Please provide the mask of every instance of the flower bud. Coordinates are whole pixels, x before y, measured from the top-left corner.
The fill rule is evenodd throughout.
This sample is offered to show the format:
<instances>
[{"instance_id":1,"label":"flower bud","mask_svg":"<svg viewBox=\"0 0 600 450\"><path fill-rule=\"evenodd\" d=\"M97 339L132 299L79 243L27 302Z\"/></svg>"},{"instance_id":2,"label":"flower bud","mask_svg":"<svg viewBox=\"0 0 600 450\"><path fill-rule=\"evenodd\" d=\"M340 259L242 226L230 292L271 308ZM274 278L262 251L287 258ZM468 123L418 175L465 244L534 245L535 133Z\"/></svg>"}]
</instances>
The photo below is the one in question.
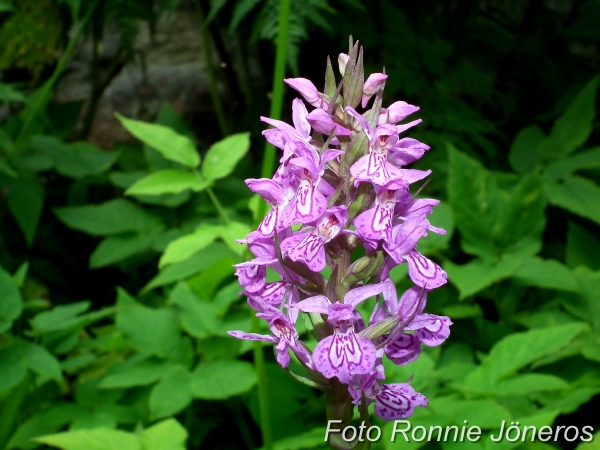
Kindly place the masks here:
<instances>
[{"instance_id":1,"label":"flower bud","mask_svg":"<svg viewBox=\"0 0 600 450\"><path fill-rule=\"evenodd\" d=\"M361 105L364 109L372 95L376 94L378 90L385 82L388 76L382 73L375 73L370 75L366 81L363 86L363 92L362 96Z\"/></svg>"},{"instance_id":2,"label":"flower bud","mask_svg":"<svg viewBox=\"0 0 600 450\"><path fill-rule=\"evenodd\" d=\"M382 251L378 251L360 258L349 267L343 282L346 287L349 288L356 283L379 273L384 263L384 256Z\"/></svg>"},{"instance_id":3,"label":"flower bud","mask_svg":"<svg viewBox=\"0 0 600 450\"><path fill-rule=\"evenodd\" d=\"M359 333L359 335L367 338L367 339L374 340L384 335L389 333L393 328L397 326L400 321L399 316L389 316L371 325L364 330Z\"/></svg>"},{"instance_id":4,"label":"flower bud","mask_svg":"<svg viewBox=\"0 0 600 450\"><path fill-rule=\"evenodd\" d=\"M338 57L338 60L339 70L342 76L344 76L347 63L349 59L349 55L344 53L340 53Z\"/></svg>"}]
</instances>

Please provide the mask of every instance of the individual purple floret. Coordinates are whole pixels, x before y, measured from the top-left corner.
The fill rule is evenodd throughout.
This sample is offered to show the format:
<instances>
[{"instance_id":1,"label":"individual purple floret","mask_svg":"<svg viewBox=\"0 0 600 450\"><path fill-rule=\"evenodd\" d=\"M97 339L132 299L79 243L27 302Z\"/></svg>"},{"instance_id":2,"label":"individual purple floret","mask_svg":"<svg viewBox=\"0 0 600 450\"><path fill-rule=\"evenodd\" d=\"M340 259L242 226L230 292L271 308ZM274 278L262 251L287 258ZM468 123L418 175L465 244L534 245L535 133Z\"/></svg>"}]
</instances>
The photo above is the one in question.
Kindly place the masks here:
<instances>
[{"instance_id":1,"label":"individual purple floret","mask_svg":"<svg viewBox=\"0 0 600 450\"><path fill-rule=\"evenodd\" d=\"M364 78L362 49L351 43L349 52L338 55L338 63L342 78L337 86L331 63L327 65L326 84L322 92L309 80L302 78L285 79L286 83L298 92L311 107L307 109L303 100L297 98L292 101L292 125L280 120L260 118L274 128L263 131L266 140L282 151L279 166L271 179L250 179L246 181L249 189L262 197L271 206L258 227L243 240L255 257L236 266L236 273L250 306L266 322L270 335L231 330L230 335L240 339L265 341L273 344L276 361L287 370L291 369L292 354L306 371L304 375L294 374L297 380L328 392L327 419L342 421L341 428L349 424L354 406L375 403L375 415L387 421L410 417L416 408L427 406L427 398L413 389L409 380L386 380L384 357L396 365L408 365L418 359L424 346L440 346L448 337L452 323L449 318L425 312L428 293L446 283L448 277L441 267L419 252L418 241L430 233L445 234L444 230L431 225L428 218L439 200L417 197L431 171L414 169L409 166L421 158L430 146L403 134L421 123L421 118L403 124L404 119L418 111L418 107L400 100L383 108L382 95L388 75L382 72ZM413 285L399 297L389 274L393 268L405 262ZM309 349L295 325L300 315L317 342ZM370 104L372 108L359 112L356 108Z\"/></svg>"}]
</instances>

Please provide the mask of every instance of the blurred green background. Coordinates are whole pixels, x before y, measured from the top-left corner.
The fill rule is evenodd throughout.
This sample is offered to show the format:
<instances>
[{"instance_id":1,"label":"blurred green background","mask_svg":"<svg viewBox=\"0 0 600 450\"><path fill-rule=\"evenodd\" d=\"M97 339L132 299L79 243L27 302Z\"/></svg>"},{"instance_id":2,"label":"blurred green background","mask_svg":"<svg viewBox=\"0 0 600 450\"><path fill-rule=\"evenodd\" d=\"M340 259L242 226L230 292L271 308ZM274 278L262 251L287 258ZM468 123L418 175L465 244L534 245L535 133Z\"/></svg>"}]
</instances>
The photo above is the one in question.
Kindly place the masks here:
<instances>
[{"instance_id":1,"label":"blurred green background","mask_svg":"<svg viewBox=\"0 0 600 450\"><path fill-rule=\"evenodd\" d=\"M447 270L450 283L429 295L428 312L451 316L451 338L441 348L427 348L415 364L388 368L389 382L404 382L414 373L413 386L428 397L431 405L414 413L414 425L462 425L465 420L495 434L503 419L527 424L600 428L600 162L600 121L596 104L600 79L600 0L473 0L423 1L293 0L289 15L280 15L281 2L273 0L0 0L0 449L61 448L69 450L293 449L324 449L324 395L294 381L275 364L270 345L259 348L226 336L227 329L257 330L230 266L247 257L233 239L243 237L258 221L257 205L242 180L260 176L264 150L259 117L270 113L276 52L287 53L286 75L307 77L322 89L326 59L347 51L349 34L364 45L366 73L387 71L384 105L400 99L419 106L423 123L409 135L432 146L416 167L434 169L423 195L443 200L430 220L449 234L425 238L419 249ZM389 441L390 427L375 421L384 429L376 450L454 448L459 444L478 449L597 449L599 440L588 444L575 440L493 443L486 437L476 444ZM405 270L392 272L399 290L410 286ZM283 119L288 120L293 91L283 90ZM269 402L260 404L256 380L266 381ZM281 16L288 25L287 38L278 40ZM266 360L256 371L255 358Z\"/></svg>"}]
</instances>

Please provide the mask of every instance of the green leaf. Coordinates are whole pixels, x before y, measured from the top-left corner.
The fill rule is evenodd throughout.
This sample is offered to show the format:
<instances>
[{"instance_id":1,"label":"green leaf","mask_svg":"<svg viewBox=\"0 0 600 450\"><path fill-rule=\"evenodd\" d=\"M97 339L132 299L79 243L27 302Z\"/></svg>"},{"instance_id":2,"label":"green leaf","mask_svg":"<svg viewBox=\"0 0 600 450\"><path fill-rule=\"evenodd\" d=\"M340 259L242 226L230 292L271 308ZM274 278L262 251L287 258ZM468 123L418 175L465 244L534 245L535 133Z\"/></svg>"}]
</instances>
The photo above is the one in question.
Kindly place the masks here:
<instances>
[{"instance_id":1,"label":"green leaf","mask_svg":"<svg viewBox=\"0 0 600 450\"><path fill-rule=\"evenodd\" d=\"M300 450L316 448L323 448L325 432L327 428L319 427L306 432L279 440L276 441L273 445L273 450ZM258 450L264 450L263 446Z\"/></svg>"},{"instance_id":2,"label":"green leaf","mask_svg":"<svg viewBox=\"0 0 600 450\"><path fill-rule=\"evenodd\" d=\"M42 211L44 200L44 190L40 184L33 178L22 176L14 181L11 185L8 192L8 205L11 212L19 225L25 236L28 247L32 244Z\"/></svg>"},{"instance_id":3,"label":"green leaf","mask_svg":"<svg viewBox=\"0 0 600 450\"><path fill-rule=\"evenodd\" d=\"M110 368L108 373L101 381L98 385L98 388L104 389L127 388L137 386L142 386L151 384L157 381L168 373L173 368L173 364L167 361L155 359L146 359L132 364L125 364L113 366Z\"/></svg>"},{"instance_id":4,"label":"green leaf","mask_svg":"<svg viewBox=\"0 0 600 450\"><path fill-rule=\"evenodd\" d=\"M69 227L93 235L104 236L128 232L149 232L161 230L163 226L160 220L143 209L128 200L117 198L99 205L89 205L73 207L57 208L53 211L59 219Z\"/></svg>"},{"instance_id":5,"label":"green leaf","mask_svg":"<svg viewBox=\"0 0 600 450\"><path fill-rule=\"evenodd\" d=\"M119 152L109 152L101 150L97 147L87 142L81 142L70 144L65 143L57 138L49 136L34 136L30 142L30 147L53 161L58 172L63 175L74 178L81 178L92 175L100 175L111 167L115 162L119 156Z\"/></svg>"},{"instance_id":6,"label":"green leaf","mask_svg":"<svg viewBox=\"0 0 600 450\"><path fill-rule=\"evenodd\" d=\"M587 327L582 323L571 323L567 324L510 334L495 345L481 365L464 380L464 390L479 392L492 392L495 384L502 378L514 373L521 368L546 355L556 352L566 345Z\"/></svg>"},{"instance_id":7,"label":"green leaf","mask_svg":"<svg viewBox=\"0 0 600 450\"><path fill-rule=\"evenodd\" d=\"M0 376L0 395L8 391L18 385L25 377L27 373L27 368L23 360L22 350L18 346L14 345L6 348L0 349L0 372L3 376Z\"/></svg>"},{"instance_id":8,"label":"green leaf","mask_svg":"<svg viewBox=\"0 0 600 450\"><path fill-rule=\"evenodd\" d=\"M489 261L477 259L463 265L457 265L448 260L444 264L444 268L447 272L449 281L455 285L459 290L461 300L484 289L494 283L510 277L516 272L523 263L522 256L513 254L505 254L497 261Z\"/></svg>"},{"instance_id":9,"label":"green leaf","mask_svg":"<svg viewBox=\"0 0 600 450\"><path fill-rule=\"evenodd\" d=\"M562 379L554 375L537 373L530 373L528 374L524 374L505 379L499 382L496 388L496 393L500 395L525 395L531 392L537 391L556 390L564 389L569 387L569 384Z\"/></svg>"},{"instance_id":10,"label":"green leaf","mask_svg":"<svg viewBox=\"0 0 600 450\"><path fill-rule=\"evenodd\" d=\"M59 430L86 412L88 408L71 403L63 403L55 406L47 411L30 416L26 421L21 424L11 438L7 446L8 449L19 448L32 448L37 445L30 440L33 438L55 432Z\"/></svg>"},{"instance_id":11,"label":"green leaf","mask_svg":"<svg viewBox=\"0 0 600 450\"><path fill-rule=\"evenodd\" d=\"M541 412L538 412L533 415L517 417L514 421L519 423L519 427L522 431L526 427L534 426L537 431L543 426L548 426L552 424L557 416L560 412L559 410L546 410ZM490 439L485 439L484 443L486 450L508 450L521 445L522 441L511 442L505 439L495 442ZM499 430L495 432L490 433L497 438L499 435ZM527 435L530 440L532 431L529 431ZM505 424L505 432L510 423L511 422ZM497 424L498 428L502 422L501 421Z\"/></svg>"},{"instance_id":12,"label":"green leaf","mask_svg":"<svg viewBox=\"0 0 600 450\"><path fill-rule=\"evenodd\" d=\"M220 235L224 242L235 252L239 255L243 256L247 249L247 245L237 243L236 240L245 238L252 230L248 225L243 223L233 221L222 227L221 226Z\"/></svg>"},{"instance_id":13,"label":"green leaf","mask_svg":"<svg viewBox=\"0 0 600 450\"><path fill-rule=\"evenodd\" d=\"M510 163L514 170L519 173L524 174L531 172L540 162L540 156L538 152L541 143L546 137L542 130L536 125L531 125L519 131L510 149L509 158Z\"/></svg>"},{"instance_id":14,"label":"green leaf","mask_svg":"<svg viewBox=\"0 0 600 450\"><path fill-rule=\"evenodd\" d=\"M12 276L1 267L0 268L0 333L4 333L10 329L13 321L21 315L23 305L20 293L14 281Z\"/></svg>"},{"instance_id":15,"label":"green leaf","mask_svg":"<svg viewBox=\"0 0 600 450\"><path fill-rule=\"evenodd\" d=\"M233 266L236 262L236 260L227 256L217 261L204 271L188 281L188 284L192 290L201 300L208 301L212 300L215 291L222 282L230 277L234 274L235 270Z\"/></svg>"},{"instance_id":16,"label":"green leaf","mask_svg":"<svg viewBox=\"0 0 600 450\"><path fill-rule=\"evenodd\" d=\"M600 271L600 240L596 236L570 220L569 224L567 237L566 258L567 264L571 267L575 267L581 265L585 266L595 271Z\"/></svg>"},{"instance_id":17,"label":"green leaf","mask_svg":"<svg viewBox=\"0 0 600 450\"><path fill-rule=\"evenodd\" d=\"M185 442L188 436L188 431L175 420L171 418L153 425L142 432L140 436L143 448L142 450L186 450Z\"/></svg>"},{"instance_id":18,"label":"green leaf","mask_svg":"<svg viewBox=\"0 0 600 450\"><path fill-rule=\"evenodd\" d=\"M554 124L547 143L544 147L546 151L549 158L555 155L562 155L570 153L586 142L592 130L593 121L595 114L595 98L600 76L596 76L586 84L586 85L578 94L563 114Z\"/></svg>"},{"instance_id":19,"label":"green leaf","mask_svg":"<svg viewBox=\"0 0 600 450\"><path fill-rule=\"evenodd\" d=\"M196 253L205 248L215 240L221 234L221 227L217 226L202 224L192 233L181 237L171 242L160 259L159 266L160 267L177 262L186 260Z\"/></svg>"},{"instance_id":20,"label":"green leaf","mask_svg":"<svg viewBox=\"0 0 600 450\"><path fill-rule=\"evenodd\" d=\"M88 300L83 302L78 302L65 305L60 305L55 307L51 310L42 312L36 315L30 322L32 327L37 334L42 334L50 332L62 330L70 327L81 321L81 317L77 317L80 313L87 311L91 304Z\"/></svg>"},{"instance_id":21,"label":"green leaf","mask_svg":"<svg viewBox=\"0 0 600 450\"><path fill-rule=\"evenodd\" d=\"M218 328L218 324L219 320L212 304L200 300L194 293L187 283L180 282L174 288L169 297L169 302L176 305L180 311L179 315L182 327L186 331L195 338L202 339L207 337L215 332Z\"/></svg>"},{"instance_id":22,"label":"green leaf","mask_svg":"<svg viewBox=\"0 0 600 450\"><path fill-rule=\"evenodd\" d=\"M146 144L160 152L165 158L182 164L189 167L194 168L200 164L200 158L194 144L189 138L184 136L165 126L138 121L126 118L116 113L117 118L126 129L134 136Z\"/></svg>"},{"instance_id":23,"label":"green leaf","mask_svg":"<svg viewBox=\"0 0 600 450\"><path fill-rule=\"evenodd\" d=\"M545 221L544 212L545 204L539 180L535 173L523 178L510 190L500 189L497 181L505 181L501 176L494 177L478 162L449 146L449 166L448 189L450 203L453 209L456 225L461 233L463 250L468 253L496 260L501 253L526 251L534 255L541 247L541 235L544 229Z\"/></svg>"},{"instance_id":24,"label":"green leaf","mask_svg":"<svg viewBox=\"0 0 600 450\"><path fill-rule=\"evenodd\" d=\"M206 180L210 182L228 176L233 170L239 161L247 152L250 146L249 133L238 133L230 136L212 145L207 152L202 168L202 173Z\"/></svg>"},{"instance_id":25,"label":"green leaf","mask_svg":"<svg viewBox=\"0 0 600 450\"><path fill-rule=\"evenodd\" d=\"M170 308L152 309L139 304L123 290L118 288L117 309L116 325L133 347L139 351L154 354L161 357L170 357L180 345L181 337L176 312Z\"/></svg>"},{"instance_id":26,"label":"green leaf","mask_svg":"<svg viewBox=\"0 0 600 450\"><path fill-rule=\"evenodd\" d=\"M105 428L95 428L93 429L85 429L60 433L38 437L35 441L65 450L142 450L141 442L137 436L131 433L118 430L113 430Z\"/></svg>"},{"instance_id":27,"label":"green leaf","mask_svg":"<svg viewBox=\"0 0 600 450\"><path fill-rule=\"evenodd\" d=\"M47 349L39 345L28 343L24 349L24 361L29 369L41 376L42 380L48 379L52 379L61 384L63 380L61 367L56 357L50 353Z\"/></svg>"},{"instance_id":28,"label":"green leaf","mask_svg":"<svg viewBox=\"0 0 600 450\"><path fill-rule=\"evenodd\" d=\"M593 435L593 438L583 435L582 436L586 441L579 444L576 448L576 450L600 450L600 430ZM589 427L586 431L590 432Z\"/></svg>"},{"instance_id":29,"label":"green leaf","mask_svg":"<svg viewBox=\"0 0 600 450\"><path fill-rule=\"evenodd\" d=\"M490 429L495 428L504 420L509 421L512 416L508 410L492 400L473 400L469 401L464 401L455 411L453 415L461 421L466 420L470 423L475 424L483 429Z\"/></svg>"},{"instance_id":30,"label":"green leaf","mask_svg":"<svg viewBox=\"0 0 600 450\"><path fill-rule=\"evenodd\" d=\"M192 399L192 394L189 387L191 376L189 372L180 365L174 368L161 379L158 384L154 386L150 394L149 401L150 411L152 420L174 415L181 411L191 403Z\"/></svg>"},{"instance_id":31,"label":"green leaf","mask_svg":"<svg viewBox=\"0 0 600 450\"><path fill-rule=\"evenodd\" d=\"M256 384L256 374L252 365L244 361L230 360L219 360L217 361L200 363L196 368L192 374L192 380L190 386L194 397L206 400L222 400L246 392Z\"/></svg>"},{"instance_id":32,"label":"green leaf","mask_svg":"<svg viewBox=\"0 0 600 450\"><path fill-rule=\"evenodd\" d=\"M600 148L595 148L584 152L580 152L568 158L553 162L544 169L544 176L549 179L555 179L562 178L571 174L576 171L583 169L594 169L600 167Z\"/></svg>"},{"instance_id":33,"label":"green leaf","mask_svg":"<svg viewBox=\"0 0 600 450\"><path fill-rule=\"evenodd\" d=\"M178 193L188 189L195 191L200 191L206 188L210 184L200 179L195 173L179 170L170 169L172 170L162 170L149 175L135 182L125 193L127 195L158 195L168 193Z\"/></svg>"},{"instance_id":34,"label":"green leaf","mask_svg":"<svg viewBox=\"0 0 600 450\"><path fill-rule=\"evenodd\" d=\"M156 236L155 234L140 234L138 235L124 235L110 236L103 239L90 256L89 267L91 269L103 267L117 263L127 258L151 249Z\"/></svg>"},{"instance_id":35,"label":"green leaf","mask_svg":"<svg viewBox=\"0 0 600 450\"><path fill-rule=\"evenodd\" d=\"M0 159L0 172L1 172L11 177L16 178L18 177L18 173L14 171L14 169L6 162L2 159Z\"/></svg>"},{"instance_id":36,"label":"green leaf","mask_svg":"<svg viewBox=\"0 0 600 450\"><path fill-rule=\"evenodd\" d=\"M582 297L586 304L589 312L589 318L596 332L600 332L600 272L593 272L584 267L578 267L574 272L578 282L582 296Z\"/></svg>"},{"instance_id":37,"label":"green leaf","mask_svg":"<svg viewBox=\"0 0 600 450\"><path fill-rule=\"evenodd\" d=\"M553 289L574 292L579 292L579 288L576 279L570 269L558 262L553 260L546 260L539 258L528 258L523 260L523 264L516 270L512 276L518 283L529 286L534 286L542 288Z\"/></svg>"},{"instance_id":38,"label":"green leaf","mask_svg":"<svg viewBox=\"0 0 600 450\"><path fill-rule=\"evenodd\" d=\"M69 428L71 431L76 430L98 428L102 428L115 429L117 423L115 417L107 412L92 410L88 410L75 419L71 424Z\"/></svg>"},{"instance_id":39,"label":"green leaf","mask_svg":"<svg viewBox=\"0 0 600 450\"><path fill-rule=\"evenodd\" d=\"M18 288L22 287L26 279L29 268L29 261L24 261L26 262L22 263L14 274L12 278L14 283Z\"/></svg>"},{"instance_id":40,"label":"green leaf","mask_svg":"<svg viewBox=\"0 0 600 450\"><path fill-rule=\"evenodd\" d=\"M578 176L570 176L564 178L563 183L552 181L545 181L543 186L546 196L553 205L563 208L576 214L594 221L600 224L600 187L589 180Z\"/></svg>"}]
</instances>

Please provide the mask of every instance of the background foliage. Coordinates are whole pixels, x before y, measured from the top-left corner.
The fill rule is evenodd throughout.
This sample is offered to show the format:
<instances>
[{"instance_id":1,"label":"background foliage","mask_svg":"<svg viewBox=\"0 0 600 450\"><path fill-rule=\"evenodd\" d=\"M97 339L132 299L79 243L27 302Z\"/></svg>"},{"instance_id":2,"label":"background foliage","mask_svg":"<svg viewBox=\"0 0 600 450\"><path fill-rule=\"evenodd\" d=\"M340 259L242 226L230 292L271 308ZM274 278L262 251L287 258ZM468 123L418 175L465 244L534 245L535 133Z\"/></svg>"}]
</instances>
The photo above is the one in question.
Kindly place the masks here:
<instances>
[{"instance_id":1,"label":"background foliage","mask_svg":"<svg viewBox=\"0 0 600 450\"><path fill-rule=\"evenodd\" d=\"M251 330L253 325L230 266L245 259L244 248L234 243L256 224L258 207L242 180L259 176L263 150L258 115L268 115L268 95L280 6L274 1L79 0L5 1L0 1L0 215L0 448L127 449L260 448L259 399L251 345L226 337L226 329ZM425 425L463 424L464 419L492 433L503 420L535 425L590 425L599 430L600 380L600 121L596 102L600 80L600 2L592 0L408 2L312 0L292 3L288 44L288 71L316 81L323 79L325 58L344 51L349 33L362 41L370 71L386 66L388 102L402 99L420 106L424 124L413 136L433 146L418 166L435 169L425 195L443 199L431 221L449 230L448 236L428 236L420 250L445 266L450 284L430 295L429 310L453 318L451 339L441 348L427 349L415 365L386 368L399 383L414 375L413 385L430 399L430 407L417 410L412 422ZM166 101L154 117L116 115L130 139L102 149L89 138L98 105L114 78L127 67L145 64L135 45L138 34L179 11L197 16L205 34L203 58L212 49L213 106L208 116L183 115ZM270 347L264 347L271 422L276 449L323 448L324 402L321 393L296 383L276 366ZM54 95L58 82L74 68L69 62L81 47L90 49L90 92L85 102L60 102ZM455 447L453 443L390 443L388 427L378 449ZM492 444L494 448L574 448L579 442ZM103 60L102 47L116 41L113 60ZM405 272L393 272L398 288L409 287ZM472 447L489 447L486 438ZM220 109L225 126L217 127Z\"/></svg>"}]
</instances>

